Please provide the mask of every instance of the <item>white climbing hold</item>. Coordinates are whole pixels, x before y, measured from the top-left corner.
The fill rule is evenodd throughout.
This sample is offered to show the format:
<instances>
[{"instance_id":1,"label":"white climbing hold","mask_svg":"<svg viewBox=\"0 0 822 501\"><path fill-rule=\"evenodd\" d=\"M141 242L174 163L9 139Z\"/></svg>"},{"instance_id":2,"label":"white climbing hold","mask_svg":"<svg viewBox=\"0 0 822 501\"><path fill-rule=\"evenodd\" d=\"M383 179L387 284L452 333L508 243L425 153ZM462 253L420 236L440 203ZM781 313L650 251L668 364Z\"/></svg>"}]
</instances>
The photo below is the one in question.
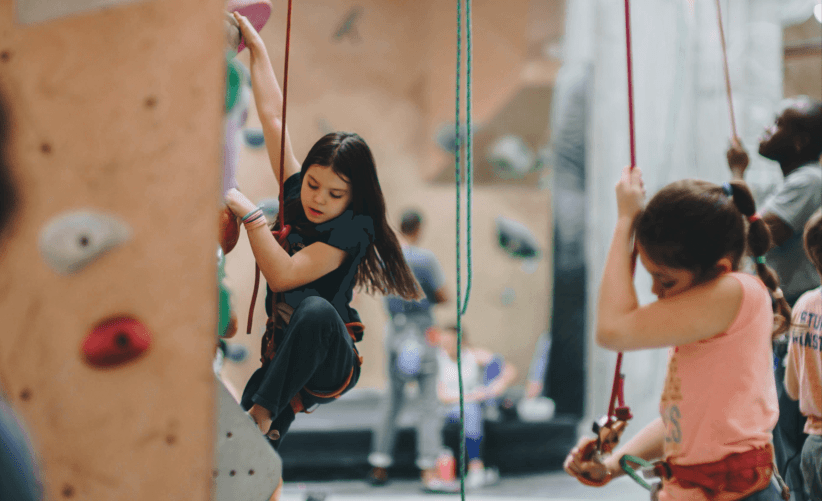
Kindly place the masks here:
<instances>
[{"instance_id":1,"label":"white climbing hold","mask_svg":"<svg viewBox=\"0 0 822 501\"><path fill-rule=\"evenodd\" d=\"M133 234L130 228L122 219L108 214L85 211L78 211L59 216L48 223L41 232L39 242L40 251L48 265L60 274L70 274L78 271L97 259L105 253L129 240Z\"/></svg>"}]
</instances>

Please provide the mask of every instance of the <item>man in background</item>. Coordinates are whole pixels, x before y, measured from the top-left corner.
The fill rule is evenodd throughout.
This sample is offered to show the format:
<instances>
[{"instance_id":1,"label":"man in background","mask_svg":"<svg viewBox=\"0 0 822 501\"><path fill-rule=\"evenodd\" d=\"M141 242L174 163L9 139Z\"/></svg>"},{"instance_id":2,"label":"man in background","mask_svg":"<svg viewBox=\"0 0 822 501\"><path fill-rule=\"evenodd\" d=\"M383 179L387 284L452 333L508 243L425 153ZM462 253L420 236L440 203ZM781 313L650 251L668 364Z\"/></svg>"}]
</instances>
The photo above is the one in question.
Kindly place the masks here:
<instances>
[{"instance_id":1,"label":"man in background","mask_svg":"<svg viewBox=\"0 0 822 501\"><path fill-rule=\"evenodd\" d=\"M395 296L386 296L385 306L390 318L386 331L386 343L388 374L388 396L382 419L374 434L373 447L368 459L372 467L367 479L374 485L382 485L388 481L388 469L393 463L393 451L398 430L398 420L405 398L405 389L408 383L416 382L419 389L417 410L419 414L416 427L417 453L416 465L420 469L423 487L428 490L442 490L444 486L436 474L436 461L442 447L442 433L443 419L438 409L437 384L438 368L436 347L427 342L426 333L434 323L432 307L447 301L444 274L438 260L431 251L417 246L420 239L423 219L420 213L414 210L408 210L402 214L400 231L403 242L403 255L426 296L419 301L407 301Z\"/></svg>"}]
</instances>

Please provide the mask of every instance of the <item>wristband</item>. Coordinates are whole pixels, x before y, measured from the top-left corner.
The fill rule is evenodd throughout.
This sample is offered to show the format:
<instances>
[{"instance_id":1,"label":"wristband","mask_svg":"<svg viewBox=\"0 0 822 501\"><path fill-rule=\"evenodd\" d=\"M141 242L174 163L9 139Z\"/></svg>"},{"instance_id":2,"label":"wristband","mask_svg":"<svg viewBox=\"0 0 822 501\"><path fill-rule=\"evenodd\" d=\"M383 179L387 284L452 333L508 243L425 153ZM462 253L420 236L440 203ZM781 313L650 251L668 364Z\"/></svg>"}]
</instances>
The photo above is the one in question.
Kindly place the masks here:
<instances>
[{"instance_id":1,"label":"wristband","mask_svg":"<svg viewBox=\"0 0 822 501\"><path fill-rule=\"evenodd\" d=\"M758 213L754 213L754 214L750 216L747 218L749 222L751 224L761 219L760 215Z\"/></svg>"},{"instance_id":2,"label":"wristband","mask_svg":"<svg viewBox=\"0 0 822 501\"><path fill-rule=\"evenodd\" d=\"M252 216L257 212L260 211L261 213L261 209L259 208L255 208L255 209L249 212L244 216L242 218L242 222L244 222L244 223Z\"/></svg>"},{"instance_id":3,"label":"wristband","mask_svg":"<svg viewBox=\"0 0 822 501\"><path fill-rule=\"evenodd\" d=\"M247 231L254 229L261 226L264 226L268 223L265 217L262 213L257 217L255 217L243 223Z\"/></svg>"},{"instance_id":4,"label":"wristband","mask_svg":"<svg viewBox=\"0 0 822 501\"><path fill-rule=\"evenodd\" d=\"M766 259L764 255L760 256L756 256L754 257L754 261L759 264L766 264Z\"/></svg>"}]
</instances>

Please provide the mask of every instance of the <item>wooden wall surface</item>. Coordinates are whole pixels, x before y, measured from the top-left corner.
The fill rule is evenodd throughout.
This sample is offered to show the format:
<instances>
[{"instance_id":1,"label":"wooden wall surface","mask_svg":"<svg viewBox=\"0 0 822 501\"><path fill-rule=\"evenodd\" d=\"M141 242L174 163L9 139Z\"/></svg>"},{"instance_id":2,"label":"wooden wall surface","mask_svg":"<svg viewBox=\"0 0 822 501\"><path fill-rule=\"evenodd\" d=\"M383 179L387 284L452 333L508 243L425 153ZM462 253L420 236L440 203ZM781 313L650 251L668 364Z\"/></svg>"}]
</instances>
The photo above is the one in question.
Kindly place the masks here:
<instances>
[{"instance_id":1,"label":"wooden wall surface","mask_svg":"<svg viewBox=\"0 0 822 501\"><path fill-rule=\"evenodd\" d=\"M216 326L216 234L220 184L224 70L222 4L216 0L141 1L26 25L16 22L14 0L0 0L0 85L13 114L12 167L22 199L10 234L0 247L0 382L10 401L23 416L40 457L48 499L127 500L209 500L213 450L214 392L212 369ZM60 275L47 266L37 244L43 226L62 214L82 208L115 215L131 226L133 238L72 275ZM140 358L108 369L94 368L82 360L81 343L101 319L126 314L142 322L152 334L152 345Z\"/></svg>"}]
</instances>

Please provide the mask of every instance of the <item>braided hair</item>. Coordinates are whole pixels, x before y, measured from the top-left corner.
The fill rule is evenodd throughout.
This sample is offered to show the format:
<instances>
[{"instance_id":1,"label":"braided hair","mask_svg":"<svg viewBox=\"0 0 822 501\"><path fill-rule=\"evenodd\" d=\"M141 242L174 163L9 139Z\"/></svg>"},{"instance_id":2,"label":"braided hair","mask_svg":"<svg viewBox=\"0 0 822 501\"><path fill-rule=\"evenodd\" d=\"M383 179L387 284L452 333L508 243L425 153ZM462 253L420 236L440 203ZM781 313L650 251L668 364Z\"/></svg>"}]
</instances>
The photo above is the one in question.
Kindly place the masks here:
<instances>
[{"instance_id":1,"label":"braided hair","mask_svg":"<svg viewBox=\"0 0 822 501\"><path fill-rule=\"evenodd\" d=\"M757 274L771 292L774 308L774 337L781 335L789 328L790 308L779 288L779 277L764 261L764 255L772 246L772 238L767 224L758 217L752 193L744 181L734 181L723 186L701 180L687 179L668 184L657 193L638 216L634 224L637 240L652 260L666 266L692 271L695 275L695 283L703 283L719 276L718 260L729 257L734 271L738 270L743 256L747 254L754 258Z\"/></svg>"}]
</instances>

